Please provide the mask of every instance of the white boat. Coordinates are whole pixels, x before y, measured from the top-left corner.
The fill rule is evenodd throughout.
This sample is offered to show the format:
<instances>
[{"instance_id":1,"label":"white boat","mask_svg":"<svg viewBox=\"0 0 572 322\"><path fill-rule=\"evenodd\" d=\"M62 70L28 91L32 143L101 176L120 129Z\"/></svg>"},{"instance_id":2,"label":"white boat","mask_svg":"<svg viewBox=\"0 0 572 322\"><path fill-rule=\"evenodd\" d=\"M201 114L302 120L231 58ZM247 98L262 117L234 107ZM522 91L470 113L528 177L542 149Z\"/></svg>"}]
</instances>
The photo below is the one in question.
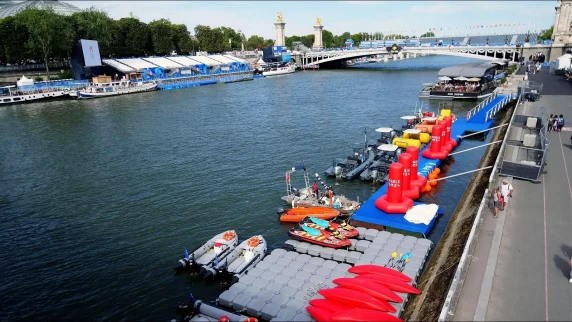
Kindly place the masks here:
<instances>
[{"instance_id":1,"label":"white boat","mask_svg":"<svg viewBox=\"0 0 572 322\"><path fill-rule=\"evenodd\" d=\"M233 284L238 281L239 278L245 274L259 262L263 259L266 254L267 249L267 245L264 238L260 235L254 236L240 243L230 254L225 257L224 261L219 261L219 265L210 267L205 267L201 268L205 278L209 278L214 276L218 273L220 273L221 277L226 283Z\"/></svg>"},{"instance_id":2,"label":"white boat","mask_svg":"<svg viewBox=\"0 0 572 322\"><path fill-rule=\"evenodd\" d=\"M238 244L238 236L234 230L229 230L213 237L203 245L188 254L185 248L185 257L179 261L177 265L174 269L178 271L186 269L197 270L201 267L206 266L211 266L223 260Z\"/></svg>"},{"instance_id":3,"label":"white boat","mask_svg":"<svg viewBox=\"0 0 572 322\"><path fill-rule=\"evenodd\" d=\"M10 86L0 87L0 105L4 105L27 102L43 99L54 98L62 97L68 95L69 91L70 90L62 88L52 89L39 90L24 92L20 92L16 90L16 86Z\"/></svg>"},{"instance_id":4,"label":"white boat","mask_svg":"<svg viewBox=\"0 0 572 322\"><path fill-rule=\"evenodd\" d=\"M80 99L98 98L103 97L137 93L142 92L153 91L157 89L157 84L153 82L134 82L130 80L124 79L117 81L112 81L110 76L93 77L93 85L86 88L70 94L70 96Z\"/></svg>"},{"instance_id":5,"label":"white boat","mask_svg":"<svg viewBox=\"0 0 572 322\"><path fill-rule=\"evenodd\" d=\"M270 76L274 76L287 74L294 73L296 70L295 66L289 64L285 64L287 65L272 66L268 69L263 70L263 76L267 77Z\"/></svg>"}]
</instances>

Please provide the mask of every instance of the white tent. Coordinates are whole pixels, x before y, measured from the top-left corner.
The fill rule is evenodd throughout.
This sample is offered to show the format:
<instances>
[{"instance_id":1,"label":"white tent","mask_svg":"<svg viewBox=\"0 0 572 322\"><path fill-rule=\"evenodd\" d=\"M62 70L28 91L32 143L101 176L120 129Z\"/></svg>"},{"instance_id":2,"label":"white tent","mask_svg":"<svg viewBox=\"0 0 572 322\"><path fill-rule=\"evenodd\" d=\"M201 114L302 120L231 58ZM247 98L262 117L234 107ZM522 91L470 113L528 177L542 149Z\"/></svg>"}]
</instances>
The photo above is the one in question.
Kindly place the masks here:
<instances>
[{"instance_id":1,"label":"white tent","mask_svg":"<svg viewBox=\"0 0 572 322\"><path fill-rule=\"evenodd\" d=\"M566 54L562 56L557 58L557 69L569 69L571 66L572 55L570 54Z\"/></svg>"},{"instance_id":2,"label":"white tent","mask_svg":"<svg viewBox=\"0 0 572 322\"><path fill-rule=\"evenodd\" d=\"M20 87L32 85L34 85L34 81L31 79L27 78L24 76L23 75L21 79L17 81L17 86Z\"/></svg>"}]
</instances>

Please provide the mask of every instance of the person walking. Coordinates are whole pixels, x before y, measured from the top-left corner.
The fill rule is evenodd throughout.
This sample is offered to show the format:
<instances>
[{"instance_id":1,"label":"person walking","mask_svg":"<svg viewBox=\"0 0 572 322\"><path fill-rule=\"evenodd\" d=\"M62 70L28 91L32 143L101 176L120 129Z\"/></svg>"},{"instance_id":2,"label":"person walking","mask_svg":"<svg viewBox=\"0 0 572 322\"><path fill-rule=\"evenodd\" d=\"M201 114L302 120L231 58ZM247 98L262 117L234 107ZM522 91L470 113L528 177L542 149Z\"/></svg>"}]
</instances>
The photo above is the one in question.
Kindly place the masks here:
<instances>
[{"instance_id":1,"label":"person walking","mask_svg":"<svg viewBox=\"0 0 572 322\"><path fill-rule=\"evenodd\" d=\"M552 131L553 125L553 114L550 114L548 121L547 131L550 133Z\"/></svg>"},{"instance_id":2,"label":"person walking","mask_svg":"<svg viewBox=\"0 0 572 322\"><path fill-rule=\"evenodd\" d=\"M503 211L506 206L506 204L508 197L512 197L513 189L512 185L507 181L509 180L504 179L500 188L500 190L502 198L501 207L501 211Z\"/></svg>"},{"instance_id":3,"label":"person walking","mask_svg":"<svg viewBox=\"0 0 572 322\"><path fill-rule=\"evenodd\" d=\"M493 195L493 204L495 213L493 216L493 218L497 218L498 217L498 213L500 206L500 202L502 198L502 196L500 192L500 188L498 187L497 187Z\"/></svg>"}]
</instances>

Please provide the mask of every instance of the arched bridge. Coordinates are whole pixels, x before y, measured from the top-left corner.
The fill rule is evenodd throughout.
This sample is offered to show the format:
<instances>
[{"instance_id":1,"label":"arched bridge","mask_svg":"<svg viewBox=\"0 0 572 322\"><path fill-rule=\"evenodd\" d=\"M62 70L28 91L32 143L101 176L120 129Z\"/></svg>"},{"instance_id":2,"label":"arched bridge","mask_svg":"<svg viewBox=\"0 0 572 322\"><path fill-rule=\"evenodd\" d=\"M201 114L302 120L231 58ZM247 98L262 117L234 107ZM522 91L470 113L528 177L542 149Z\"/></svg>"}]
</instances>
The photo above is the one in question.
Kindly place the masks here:
<instances>
[{"instance_id":1,"label":"arched bridge","mask_svg":"<svg viewBox=\"0 0 572 322\"><path fill-rule=\"evenodd\" d=\"M513 46L454 46L440 47L403 47L396 50L391 50L397 48L384 48L362 49L342 51L309 52L300 54L303 66L336 65L348 60L376 55L388 55L395 56L399 59L414 57L421 55L447 55L451 56L475 58L486 60L491 60L508 59L515 61L518 59L520 48Z\"/></svg>"}]
</instances>

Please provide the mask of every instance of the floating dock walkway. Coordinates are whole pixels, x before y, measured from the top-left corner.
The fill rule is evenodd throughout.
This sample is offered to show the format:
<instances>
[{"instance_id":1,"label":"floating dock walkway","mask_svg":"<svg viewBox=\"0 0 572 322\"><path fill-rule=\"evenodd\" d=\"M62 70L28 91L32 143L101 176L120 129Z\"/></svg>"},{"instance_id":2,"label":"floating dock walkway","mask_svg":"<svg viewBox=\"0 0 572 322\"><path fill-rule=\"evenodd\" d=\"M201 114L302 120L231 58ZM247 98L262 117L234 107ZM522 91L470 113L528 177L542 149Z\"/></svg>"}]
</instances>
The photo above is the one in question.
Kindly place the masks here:
<instances>
[{"instance_id":1,"label":"floating dock walkway","mask_svg":"<svg viewBox=\"0 0 572 322\"><path fill-rule=\"evenodd\" d=\"M380 226L392 228L415 233L419 233L426 237L433 226L437 218L443 212L439 209L438 213L429 224L418 224L407 221L404 217L404 214L389 214L379 209L375 206L375 201L387 193L387 182L366 201L352 216L352 224L356 226L364 226L373 227ZM494 115L509 102L516 97L509 95L493 95L478 105L467 114L467 118L459 118L452 124L451 133L451 138L459 142L460 138L458 137L470 132L477 132L489 129L494 123ZM420 149L418 160L418 175L426 177L434 168L439 167L441 160L435 160L424 158ZM428 144L425 149L429 148ZM415 205L420 204L416 202Z\"/></svg>"},{"instance_id":2,"label":"floating dock walkway","mask_svg":"<svg viewBox=\"0 0 572 322\"><path fill-rule=\"evenodd\" d=\"M403 273L412 278L414 284L419 276L432 245L431 240L359 227L359 239L351 239L352 245L348 250L328 248L294 240L285 241L285 249L276 249L218 297L218 304L242 313L269 321L315 321L306 310L310 300L324 297L316 293L321 289L337 287L332 281L337 278L357 276L348 272L348 269L354 265L369 264L390 265L399 259L392 260L392 252L403 254L410 252L411 256L403 267ZM395 292L405 300L401 303L390 303L397 311L391 315L399 317L409 298L409 294Z\"/></svg>"}]
</instances>

